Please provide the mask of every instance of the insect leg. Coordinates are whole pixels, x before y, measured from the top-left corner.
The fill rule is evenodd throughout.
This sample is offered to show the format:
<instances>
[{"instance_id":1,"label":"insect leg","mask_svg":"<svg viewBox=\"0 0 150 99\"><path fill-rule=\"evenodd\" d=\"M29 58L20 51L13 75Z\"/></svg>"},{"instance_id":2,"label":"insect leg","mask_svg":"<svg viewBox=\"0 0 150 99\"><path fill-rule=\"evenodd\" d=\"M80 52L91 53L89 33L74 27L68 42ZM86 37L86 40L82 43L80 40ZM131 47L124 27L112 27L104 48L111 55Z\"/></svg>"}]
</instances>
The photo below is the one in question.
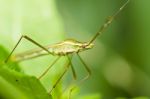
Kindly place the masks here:
<instances>
[{"instance_id":1,"label":"insect leg","mask_svg":"<svg viewBox=\"0 0 150 99\"><path fill-rule=\"evenodd\" d=\"M73 75L74 80L78 79L77 78L77 76L74 68L70 58L71 57L67 56L69 61L70 61L71 68Z\"/></svg>"},{"instance_id":2,"label":"insect leg","mask_svg":"<svg viewBox=\"0 0 150 99\"><path fill-rule=\"evenodd\" d=\"M82 82L87 79L88 79L91 74L91 70L90 69L86 64L78 53L77 54L77 55L81 61L83 65L88 73L87 76L86 76L80 81Z\"/></svg>"},{"instance_id":3,"label":"insect leg","mask_svg":"<svg viewBox=\"0 0 150 99\"><path fill-rule=\"evenodd\" d=\"M77 55L85 68L88 73L87 76L86 76L77 83L80 84L87 79L88 79L91 74L91 70L90 69L86 64L78 53L77 54ZM69 99L71 99L71 95L72 91L77 87L72 87L69 91Z\"/></svg>"},{"instance_id":4,"label":"insect leg","mask_svg":"<svg viewBox=\"0 0 150 99\"><path fill-rule=\"evenodd\" d=\"M38 46L50 54L52 53L47 50L49 49L47 49L40 44L35 41L29 37L25 35L22 35L13 49L4 62L7 63L10 57L19 44L23 38L24 38L29 41Z\"/></svg>"},{"instance_id":5,"label":"insect leg","mask_svg":"<svg viewBox=\"0 0 150 99\"><path fill-rule=\"evenodd\" d=\"M60 58L60 56L56 58L50 66L48 66L48 68L37 78L40 80L52 67Z\"/></svg>"},{"instance_id":6,"label":"insect leg","mask_svg":"<svg viewBox=\"0 0 150 99\"><path fill-rule=\"evenodd\" d=\"M94 40L95 42L96 38L104 32L112 22L118 15L126 6L129 2L131 0L127 0L115 13L111 16L108 17L104 23L100 28L100 29L94 36L93 38L92 36L92 38L89 42L90 45Z\"/></svg>"},{"instance_id":7,"label":"insect leg","mask_svg":"<svg viewBox=\"0 0 150 99\"><path fill-rule=\"evenodd\" d=\"M67 54L67 57L70 63L71 69L73 76L73 80L70 82L75 82L73 81L77 79L77 76L75 70L71 61L72 57L71 55L70 58ZM71 96L72 89L73 88L69 89L69 92L68 99L72 99L70 98ZM62 91L64 92L70 87L72 83L68 84L68 86ZM63 93L61 93L59 97L60 98Z\"/></svg>"},{"instance_id":8,"label":"insect leg","mask_svg":"<svg viewBox=\"0 0 150 99\"><path fill-rule=\"evenodd\" d=\"M57 78L57 80L50 91L49 92L50 95L54 88L55 88L62 78L67 71L70 65L70 61L68 62L67 63L64 71L59 78L58 80Z\"/></svg>"},{"instance_id":9,"label":"insect leg","mask_svg":"<svg viewBox=\"0 0 150 99\"><path fill-rule=\"evenodd\" d=\"M77 78L77 76L74 68L70 58L71 57L67 56L69 61L70 61L71 68L73 75L74 80L78 79ZM71 88L69 91L69 94L68 99L71 99L71 94L74 88L75 87Z\"/></svg>"}]
</instances>

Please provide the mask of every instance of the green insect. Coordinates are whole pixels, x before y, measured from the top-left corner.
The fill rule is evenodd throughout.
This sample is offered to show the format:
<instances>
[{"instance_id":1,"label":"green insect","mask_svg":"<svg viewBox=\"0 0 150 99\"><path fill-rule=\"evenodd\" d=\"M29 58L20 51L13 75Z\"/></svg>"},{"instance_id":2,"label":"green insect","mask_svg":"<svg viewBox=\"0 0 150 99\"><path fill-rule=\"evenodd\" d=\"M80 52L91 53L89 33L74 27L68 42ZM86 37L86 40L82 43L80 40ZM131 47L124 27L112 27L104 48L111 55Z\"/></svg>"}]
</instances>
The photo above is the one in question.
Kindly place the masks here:
<instances>
[{"instance_id":1,"label":"green insect","mask_svg":"<svg viewBox=\"0 0 150 99\"><path fill-rule=\"evenodd\" d=\"M10 58L16 61L21 61L29 59L34 58L45 55L54 55L58 56L50 66L42 73L38 79L41 79L60 58L62 56L67 56L69 62L66 67L64 71L53 86L49 93L53 92L52 91L57 85L70 66L73 74L74 79L76 79L76 74L73 66L71 62L72 57L69 57L69 55L73 55L75 52L83 64L88 74L81 80L81 82L86 80L91 75L91 71L87 65L85 63L79 54L79 53L83 51L88 50L94 47L94 45L93 43L99 35L103 33L116 17L129 2L131 0L127 0L120 8L119 10L115 12L112 16L108 17L105 23L101 26L99 31L92 37L92 39L87 42L80 42L74 39L67 39L59 43L53 44L49 46L43 46L35 41L29 37L25 35L22 35L21 37L9 55L5 61L6 64ZM14 51L23 38L26 39L32 43L36 45L42 49L30 50L28 51L23 53L12 56L11 56Z\"/></svg>"}]
</instances>

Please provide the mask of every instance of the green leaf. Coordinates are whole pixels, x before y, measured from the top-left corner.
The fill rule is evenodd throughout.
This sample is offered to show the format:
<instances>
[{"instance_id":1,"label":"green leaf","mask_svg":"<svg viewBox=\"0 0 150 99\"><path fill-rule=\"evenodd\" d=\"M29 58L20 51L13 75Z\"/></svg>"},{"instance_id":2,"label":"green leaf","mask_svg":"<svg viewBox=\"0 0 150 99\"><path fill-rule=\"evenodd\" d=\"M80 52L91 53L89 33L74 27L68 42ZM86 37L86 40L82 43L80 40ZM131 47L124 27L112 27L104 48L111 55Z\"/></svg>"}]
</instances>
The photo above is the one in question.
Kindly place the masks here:
<instances>
[{"instance_id":1,"label":"green leaf","mask_svg":"<svg viewBox=\"0 0 150 99\"><path fill-rule=\"evenodd\" d=\"M1 45L0 48L0 67L3 66L5 60L8 56L9 55L5 48L4 49ZM9 65L5 65L11 69L18 71L21 71L21 69L20 69L18 64L17 63L10 60L7 64Z\"/></svg>"},{"instance_id":2,"label":"green leaf","mask_svg":"<svg viewBox=\"0 0 150 99\"><path fill-rule=\"evenodd\" d=\"M19 70L19 66L15 63L10 60L8 64L4 64L3 60L4 61L8 55L7 51L2 47L0 45L0 99L52 99L50 95L48 95L48 94L44 88L39 81L39 80L34 77L28 76L20 72L18 72Z\"/></svg>"},{"instance_id":3,"label":"green leaf","mask_svg":"<svg viewBox=\"0 0 150 99\"><path fill-rule=\"evenodd\" d=\"M11 70L4 65L2 68L0 68L0 97L2 97L2 99L51 99L49 95L48 95L46 91L38 80L34 77L30 77L20 73L13 70Z\"/></svg>"}]
</instances>

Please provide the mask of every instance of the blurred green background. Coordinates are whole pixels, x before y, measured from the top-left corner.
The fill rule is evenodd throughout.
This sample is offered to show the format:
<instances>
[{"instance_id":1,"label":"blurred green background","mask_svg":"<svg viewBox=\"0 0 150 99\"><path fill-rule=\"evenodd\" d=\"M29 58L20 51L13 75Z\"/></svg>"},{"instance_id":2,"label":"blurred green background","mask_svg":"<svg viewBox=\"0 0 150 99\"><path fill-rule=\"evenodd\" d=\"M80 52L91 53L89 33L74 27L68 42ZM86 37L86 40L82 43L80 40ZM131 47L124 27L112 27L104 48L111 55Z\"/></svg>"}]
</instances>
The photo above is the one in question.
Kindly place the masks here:
<instances>
[{"instance_id":1,"label":"blurred green background","mask_svg":"<svg viewBox=\"0 0 150 99\"><path fill-rule=\"evenodd\" d=\"M94 97L89 99L99 99L100 97L103 99L109 99L121 97L133 98L134 97L142 97L138 99L145 99L150 96L150 43L150 27L150 14L149 12L150 8L149 3L150 5L150 0L132 0L123 11L119 15L103 35L96 40L94 48L84 52L80 54L91 69L93 75L80 86L80 92L76 95L76 99L82 96L90 95ZM38 42L43 45L47 45L59 42L67 38L74 38L80 41L86 41L90 40L93 35L98 31L100 26L104 23L105 19L119 9L120 7L127 0L0 0L0 45L4 47L9 51L11 51L21 35L25 34L32 38ZM38 77L45 69L55 58L55 56L47 56L27 61L20 63L21 67L25 73L29 75L33 75ZM41 80L47 91L54 81L58 78L56 76L62 72L63 66L60 65L66 60L62 59L55 67L46 77ZM84 69L82 65L78 59L74 56L73 63L78 75L79 79L85 75ZM37 47L25 40L20 44L15 53L17 53ZM67 80L65 83L68 84ZM88 99L86 96L85 99Z\"/></svg>"}]
</instances>

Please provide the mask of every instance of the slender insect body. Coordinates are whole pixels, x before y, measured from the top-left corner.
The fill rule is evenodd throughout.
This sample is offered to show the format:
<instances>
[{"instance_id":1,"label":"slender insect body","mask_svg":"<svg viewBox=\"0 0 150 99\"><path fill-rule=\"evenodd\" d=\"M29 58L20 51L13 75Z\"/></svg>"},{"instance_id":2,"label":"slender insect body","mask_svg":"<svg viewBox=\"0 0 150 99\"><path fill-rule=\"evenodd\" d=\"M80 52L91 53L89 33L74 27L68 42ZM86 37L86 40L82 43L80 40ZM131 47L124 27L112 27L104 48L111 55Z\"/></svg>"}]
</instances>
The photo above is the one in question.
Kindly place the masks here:
<instances>
[{"instance_id":1,"label":"slender insect body","mask_svg":"<svg viewBox=\"0 0 150 99\"><path fill-rule=\"evenodd\" d=\"M48 51L52 53L52 55L63 56L70 54L79 52L90 49L94 46L93 45L92 43L90 44L89 44L86 42L80 42L73 39L67 39L63 41L62 42L51 45L44 47L48 49ZM46 50L40 49L32 49L34 50L29 50L29 51L18 54L17 54L14 56L12 56L12 60L16 61L20 61L33 58L39 56L47 55L50 54L45 51Z\"/></svg>"},{"instance_id":2,"label":"slender insect body","mask_svg":"<svg viewBox=\"0 0 150 99\"><path fill-rule=\"evenodd\" d=\"M45 53L47 52L41 49L39 49L35 51L33 50L32 52L31 50L23 53L21 53L11 56L11 60L14 61L21 61L33 58L37 56L49 55L47 54L49 53ZM34 51L34 52L33 53L33 51Z\"/></svg>"},{"instance_id":3,"label":"slender insect body","mask_svg":"<svg viewBox=\"0 0 150 99\"><path fill-rule=\"evenodd\" d=\"M93 47L93 44L89 44L86 42L80 42L73 39L66 39L68 40L64 40L64 41L53 45L49 50L50 52L51 50L54 55L62 56L70 54L79 52L90 49Z\"/></svg>"}]
</instances>

